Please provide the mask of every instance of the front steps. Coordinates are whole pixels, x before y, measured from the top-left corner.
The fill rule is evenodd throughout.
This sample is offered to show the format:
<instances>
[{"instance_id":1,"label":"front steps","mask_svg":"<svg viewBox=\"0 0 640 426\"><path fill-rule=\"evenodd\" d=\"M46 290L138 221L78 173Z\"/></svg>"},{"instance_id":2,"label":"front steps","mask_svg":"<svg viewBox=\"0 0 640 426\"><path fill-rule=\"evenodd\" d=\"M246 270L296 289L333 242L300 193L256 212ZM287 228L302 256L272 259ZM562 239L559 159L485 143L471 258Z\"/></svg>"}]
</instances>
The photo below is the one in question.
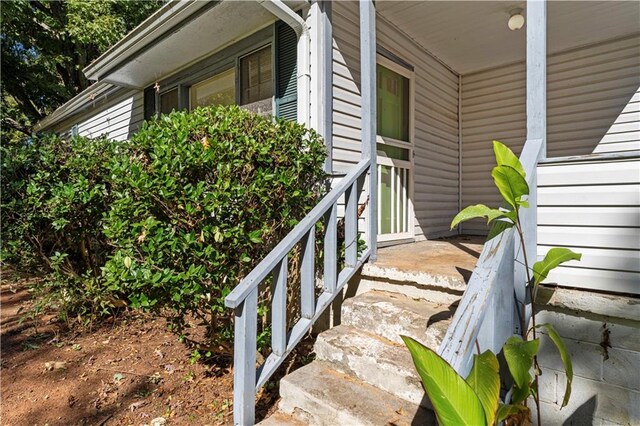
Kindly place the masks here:
<instances>
[{"instance_id":1,"label":"front steps","mask_svg":"<svg viewBox=\"0 0 640 426\"><path fill-rule=\"evenodd\" d=\"M452 316L450 305L433 303L423 299L414 299L398 293L373 290L346 300L342 307L342 323L318 336L315 346L316 361L291 373L280 381L281 399L278 412L261 423L267 425L283 424L336 425L436 425L435 417L424 394L420 380L413 365L410 355L399 335L409 335L435 349L440 343Z\"/></svg>"}]
</instances>

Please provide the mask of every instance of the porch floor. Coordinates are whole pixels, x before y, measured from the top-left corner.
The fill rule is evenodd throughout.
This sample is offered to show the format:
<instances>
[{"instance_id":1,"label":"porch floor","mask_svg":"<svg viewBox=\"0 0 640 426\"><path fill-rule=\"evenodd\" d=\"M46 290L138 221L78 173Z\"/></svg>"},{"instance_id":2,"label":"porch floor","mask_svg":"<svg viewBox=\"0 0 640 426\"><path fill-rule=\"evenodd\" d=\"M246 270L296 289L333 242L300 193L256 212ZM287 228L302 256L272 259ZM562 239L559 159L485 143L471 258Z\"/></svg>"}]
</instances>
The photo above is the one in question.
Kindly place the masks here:
<instances>
[{"instance_id":1,"label":"porch floor","mask_svg":"<svg viewBox=\"0 0 640 426\"><path fill-rule=\"evenodd\" d=\"M398 281L408 281L428 285L434 284L441 285L453 290L464 290L483 248L484 237L472 236L457 236L443 239L423 241L378 249L378 257L375 263L366 263L362 275L374 278L380 278Z\"/></svg>"}]
</instances>

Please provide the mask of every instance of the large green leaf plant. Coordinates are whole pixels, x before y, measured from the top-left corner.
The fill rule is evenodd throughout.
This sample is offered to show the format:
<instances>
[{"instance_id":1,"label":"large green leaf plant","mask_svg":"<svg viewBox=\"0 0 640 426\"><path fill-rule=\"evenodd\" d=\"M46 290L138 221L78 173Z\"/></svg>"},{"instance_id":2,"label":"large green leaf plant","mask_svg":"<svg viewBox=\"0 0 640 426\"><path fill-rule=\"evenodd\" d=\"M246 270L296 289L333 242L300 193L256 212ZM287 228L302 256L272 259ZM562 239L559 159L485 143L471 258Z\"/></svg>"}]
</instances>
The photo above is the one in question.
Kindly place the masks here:
<instances>
[{"instance_id":1,"label":"large green leaf plant","mask_svg":"<svg viewBox=\"0 0 640 426\"><path fill-rule=\"evenodd\" d=\"M551 324L535 324L535 309L532 302L532 326L528 329L522 326L522 335L515 335L506 340L502 350L512 385L505 393L505 398L500 398L500 366L496 354L488 351L475 355L471 371L465 379L439 355L419 342L407 336L401 336L410 352L427 394L431 401L439 423L443 425L494 425L505 421L515 425L528 416L527 398L533 397L538 413L538 424L540 424L538 385L539 368L536 357L540 346L537 330L544 329L557 348L564 366L567 381L562 407L566 406L570 398L573 373L572 364L566 346ZM480 204L466 207L455 216L451 224L452 229L462 222L476 218L485 218L488 224L493 224L488 239L493 238L507 229L515 228L523 250L525 246L524 235L520 218L520 209L529 207L528 198L530 189L527 183L525 171L517 156L504 144L494 140L493 145L496 162L491 174L504 202L501 208L493 208ZM564 262L581 259L581 255L565 248L552 248L541 261L537 262L530 268L524 259L527 273L527 289L531 301L535 300L537 287L548 275L550 271Z\"/></svg>"}]
</instances>

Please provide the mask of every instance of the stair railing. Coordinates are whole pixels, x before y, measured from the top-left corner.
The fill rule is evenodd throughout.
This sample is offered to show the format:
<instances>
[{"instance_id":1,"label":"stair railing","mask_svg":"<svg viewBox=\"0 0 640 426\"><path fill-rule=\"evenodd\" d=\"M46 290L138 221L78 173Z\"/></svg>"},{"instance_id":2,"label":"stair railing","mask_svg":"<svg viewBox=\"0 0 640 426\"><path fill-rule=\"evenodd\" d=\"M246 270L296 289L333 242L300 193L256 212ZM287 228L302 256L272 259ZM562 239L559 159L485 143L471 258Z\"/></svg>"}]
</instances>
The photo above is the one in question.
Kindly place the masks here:
<instances>
[{"instance_id":1,"label":"stair railing","mask_svg":"<svg viewBox=\"0 0 640 426\"><path fill-rule=\"evenodd\" d=\"M370 255L370 249L358 254L358 202L371 162L365 158L348 172L335 186L245 278L233 290L225 299L225 306L235 309L234 338L234 425L254 425L256 392L260 389L309 330L321 314L331 303ZM271 353L260 367L256 367L257 337L257 319L259 287L269 276L273 277L271 300ZM300 317L291 327L287 327L287 305L288 255L299 242L301 246L300 279ZM323 278L325 284L316 301L315 242L316 223L325 220ZM344 224L344 258L339 260L338 233L338 204L343 198L345 203ZM343 267L338 271L341 262Z\"/></svg>"},{"instance_id":2,"label":"stair railing","mask_svg":"<svg viewBox=\"0 0 640 426\"><path fill-rule=\"evenodd\" d=\"M520 333L522 325L527 326L530 318L530 303L525 294L526 275L523 252L516 230L511 228L485 243L481 254L438 352L460 374L466 377L472 366L473 354L488 350L499 353L506 339L515 333ZM530 268L535 261L536 255L537 164L544 145L542 140L527 140L520 156L520 160L523 165L530 190L529 208L520 209L520 220L525 238L527 259ZM522 317L523 305L525 313Z\"/></svg>"}]
</instances>

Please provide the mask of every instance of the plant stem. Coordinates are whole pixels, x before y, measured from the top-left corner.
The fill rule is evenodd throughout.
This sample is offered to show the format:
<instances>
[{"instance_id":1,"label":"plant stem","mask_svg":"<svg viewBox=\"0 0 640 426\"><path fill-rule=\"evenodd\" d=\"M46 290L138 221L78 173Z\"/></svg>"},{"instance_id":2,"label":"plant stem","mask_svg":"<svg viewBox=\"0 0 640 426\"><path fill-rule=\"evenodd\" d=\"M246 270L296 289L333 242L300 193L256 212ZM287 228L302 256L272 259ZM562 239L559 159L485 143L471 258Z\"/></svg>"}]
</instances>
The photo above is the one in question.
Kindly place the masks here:
<instances>
[{"instance_id":1,"label":"plant stem","mask_svg":"<svg viewBox=\"0 0 640 426\"><path fill-rule=\"evenodd\" d=\"M519 211L517 211L516 218L516 229L518 233L523 254L524 263L527 279L525 290L530 292L529 293L531 304L531 315L533 340L536 340L536 327L535 314L534 293L531 285L532 281L528 263L524 235L519 218ZM534 397L534 401L536 405L537 421L538 426L541 426L541 417L539 399L539 385L538 374L539 370L537 358L537 354L533 356L535 372L534 379L536 390ZM528 333L526 327L523 327L522 334L523 332L523 338L526 342ZM523 302L523 323L525 316L526 306Z\"/></svg>"}]
</instances>

